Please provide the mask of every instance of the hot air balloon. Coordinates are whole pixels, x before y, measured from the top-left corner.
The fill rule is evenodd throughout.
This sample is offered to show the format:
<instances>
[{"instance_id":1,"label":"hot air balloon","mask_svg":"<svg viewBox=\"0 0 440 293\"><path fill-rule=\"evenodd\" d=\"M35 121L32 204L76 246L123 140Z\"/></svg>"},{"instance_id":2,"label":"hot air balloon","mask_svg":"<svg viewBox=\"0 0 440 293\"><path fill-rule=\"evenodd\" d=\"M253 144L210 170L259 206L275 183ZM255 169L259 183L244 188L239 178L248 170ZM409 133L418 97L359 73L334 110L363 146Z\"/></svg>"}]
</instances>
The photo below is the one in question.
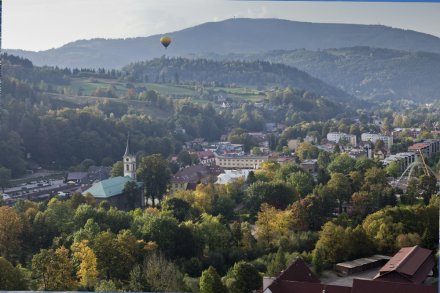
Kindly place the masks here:
<instances>
[{"instance_id":1,"label":"hot air balloon","mask_svg":"<svg viewBox=\"0 0 440 293\"><path fill-rule=\"evenodd\" d=\"M160 40L161 44L166 48L168 47L171 42L171 38L167 36L163 36L165 37L161 37Z\"/></svg>"}]
</instances>

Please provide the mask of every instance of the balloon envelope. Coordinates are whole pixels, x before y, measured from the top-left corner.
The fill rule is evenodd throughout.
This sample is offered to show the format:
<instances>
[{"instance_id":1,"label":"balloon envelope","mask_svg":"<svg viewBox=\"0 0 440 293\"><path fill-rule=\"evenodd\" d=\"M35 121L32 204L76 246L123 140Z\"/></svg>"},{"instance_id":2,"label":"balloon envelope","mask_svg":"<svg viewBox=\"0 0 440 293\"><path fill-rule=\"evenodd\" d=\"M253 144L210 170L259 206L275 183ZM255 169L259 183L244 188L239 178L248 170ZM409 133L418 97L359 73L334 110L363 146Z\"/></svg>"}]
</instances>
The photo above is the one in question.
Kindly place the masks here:
<instances>
[{"instance_id":1,"label":"balloon envelope","mask_svg":"<svg viewBox=\"0 0 440 293\"><path fill-rule=\"evenodd\" d=\"M160 41L162 45L166 48L168 47L171 42L171 38L167 36L163 36L165 37L161 37Z\"/></svg>"}]
</instances>

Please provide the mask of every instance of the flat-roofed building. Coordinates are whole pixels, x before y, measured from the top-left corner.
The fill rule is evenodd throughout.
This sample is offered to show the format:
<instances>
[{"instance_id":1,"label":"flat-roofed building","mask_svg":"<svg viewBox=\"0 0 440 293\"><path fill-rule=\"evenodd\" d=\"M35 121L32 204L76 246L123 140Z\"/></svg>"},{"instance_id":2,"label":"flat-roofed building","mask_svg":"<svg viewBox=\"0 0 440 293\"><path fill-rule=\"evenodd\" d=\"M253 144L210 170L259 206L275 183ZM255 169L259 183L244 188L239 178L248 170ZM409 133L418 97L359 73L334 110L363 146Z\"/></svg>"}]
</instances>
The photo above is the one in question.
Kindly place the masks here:
<instances>
[{"instance_id":1,"label":"flat-roofed building","mask_svg":"<svg viewBox=\"0 0 440 293\"><path fill-rule=\"evenodd\" d=\"M430 152L431 156L435 154L440 152L440 140L432 139L427 139L422 142L429 144L430 146Z\"/></svg>"},{"instance_id":2,"label":"flat-roofed building","mask_svg":"<svg viewBox=\"0 0 440 293\"><path fill-rule=\"evenodd\" d=\"M344 140L351 144L352 146L356 146L357 144L357 142L356 135L354 135L338 132L331 132L327 134L327 140L333 142L338 143L342 140Z\"/></svg>"},{"instance_id":3,"label":"flat-roofed building","mask_svg":"<svg viewBox=\"0 0 440 293\"><path fill-rule=\"evenodd\" d=\"M393 144L393 137L380 134L370 133L362 133L361 136L361 141L364 142L368 142L377 143L375 142L379 140L383 141L384 144L387 149L391 149L390 148Z\"/></svg>"},{"instance_id":4,"label":"flat-roofed building","mask_svg":"<svg viewBox=\"0 0 440 293\"><path fill-rule=\"evenodd\" d=\"M415 161L416 157L416 153L412 152L401 152L403 153L399 153L390 156L381 161L384 166L388 166L391 162L396 161L400 166L400 171L404 171L411 164Z\"/></svg>"},{"instance_id":5,"label":"flat-roofed building","mask_svg":"<svg viewBox=\"0 0 440 293\"><path fill-rule=\"evenodd\" d=\"M259 169L260 164L268 160L268 156L255 156L251 155L233 156L226 156L216 155L215 161L217 165L223 168L228 169Z\"/></svg>"},{"instance_id":6,"label":"flat-roofed building","mask_svg":"<svg viewBox=\"0 0 440 293\"><path fill-rule=\"evenodd\" d=\"M347 275L367 270L377 267L383 266L388 260L389 262L390 257L382 255L372 255L374 256L354 260L345 262L339 263L335 265L335 270L342 273Z\"/></svg>"},{"instance_id":7,"label":"flat-roofed building","mask_svg":"<svg viewBox=\"0 0 440 293\"><path fill-rule=\"evenodd\" d=\"M399 137L403 135L403 134L407 134L412 137L415 138L422 132L421 128L394 128L394 130L392 132L392 136L395 137Z\"/></svg>"}]
</instances>

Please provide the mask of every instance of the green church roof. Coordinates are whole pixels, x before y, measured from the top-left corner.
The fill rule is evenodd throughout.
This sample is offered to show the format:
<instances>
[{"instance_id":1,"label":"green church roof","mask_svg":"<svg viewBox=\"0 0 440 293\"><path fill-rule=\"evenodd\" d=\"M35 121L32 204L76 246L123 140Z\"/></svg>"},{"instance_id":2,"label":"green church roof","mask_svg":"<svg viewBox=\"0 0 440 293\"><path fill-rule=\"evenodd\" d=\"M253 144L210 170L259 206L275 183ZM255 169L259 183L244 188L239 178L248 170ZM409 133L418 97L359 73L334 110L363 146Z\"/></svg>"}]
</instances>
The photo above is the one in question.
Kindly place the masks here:
<instances>
[{"instance_id":1,"label":"green church roof","mask_svg":"<svg viewBox=\"0 0 440 293\"><path fill-rule=\"evenodd\" d=\"M127 182L131 181L133 179L127 176L125 177L119 176L115 177L101 181L95 184L83 193L90 193L96 198L109 198L118 195L122 194L124 187ZM143 182L136 182L139 188L143 186Z\"/></svg>"}]
</instances>

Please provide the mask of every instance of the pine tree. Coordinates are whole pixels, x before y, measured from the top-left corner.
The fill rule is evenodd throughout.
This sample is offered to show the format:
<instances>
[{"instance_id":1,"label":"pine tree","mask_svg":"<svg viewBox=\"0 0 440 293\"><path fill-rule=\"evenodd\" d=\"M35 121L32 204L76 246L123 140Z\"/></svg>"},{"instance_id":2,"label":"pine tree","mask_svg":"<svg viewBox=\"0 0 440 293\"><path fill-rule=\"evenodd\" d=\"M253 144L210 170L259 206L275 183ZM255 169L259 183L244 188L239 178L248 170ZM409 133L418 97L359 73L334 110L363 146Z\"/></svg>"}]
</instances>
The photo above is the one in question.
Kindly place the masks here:
<instances>
[{"instance_id":1,"label":"pine tree","mask_svg":"<svg viewBox=\"0 0 440 293\"><path fill-rule=\"evenodd\" d=\"M281 271L285 269L286 264L285 253L281 246L279 248L275 257L269 265L267 271L270 276L274 276L278 275Z\"/></svg>"},{"instance_id":2,"label":"pine tree","mask_svg":"<svg viewBox=\"0 0 440 293\"><path fill-rule=\"evenodd\" d=\"M225 286L222 283L220 277L216 271L211 265L207 270L203 271L203 272L200 279L200 293L222 293L227 291Z\"/></svg>"}]
</instances>

